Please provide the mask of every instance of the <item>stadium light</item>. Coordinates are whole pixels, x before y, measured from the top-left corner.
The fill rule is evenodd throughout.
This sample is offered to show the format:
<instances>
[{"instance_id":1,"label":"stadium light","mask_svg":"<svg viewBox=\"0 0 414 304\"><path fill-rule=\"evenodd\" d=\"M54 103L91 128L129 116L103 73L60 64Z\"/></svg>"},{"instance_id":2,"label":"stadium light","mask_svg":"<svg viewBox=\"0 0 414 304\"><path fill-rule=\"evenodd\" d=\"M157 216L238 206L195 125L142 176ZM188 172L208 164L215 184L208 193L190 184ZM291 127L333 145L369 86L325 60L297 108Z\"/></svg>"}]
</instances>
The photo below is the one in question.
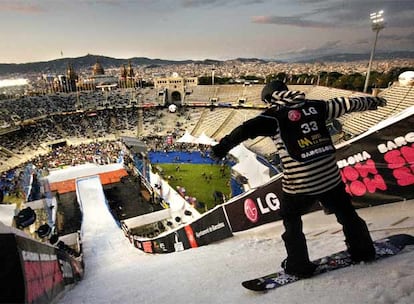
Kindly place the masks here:
<instances>
[{"instance_id":1,"label":"stadium light","mask_svg":"<svg viewBox=\"0 0 414 304\"><path fill-rule=\"evenodd\" d=\"M366 76L364 88L363 92L366 93L367 91L372 65L372 63L375 51L379 33L384 27L385 29L385 22L383 16L384 12L382 9L381 11L375 12L370 14L372 29L375 33L375 38L373 46L371 52L368 68Z\"/></svg>"}]
</instances>

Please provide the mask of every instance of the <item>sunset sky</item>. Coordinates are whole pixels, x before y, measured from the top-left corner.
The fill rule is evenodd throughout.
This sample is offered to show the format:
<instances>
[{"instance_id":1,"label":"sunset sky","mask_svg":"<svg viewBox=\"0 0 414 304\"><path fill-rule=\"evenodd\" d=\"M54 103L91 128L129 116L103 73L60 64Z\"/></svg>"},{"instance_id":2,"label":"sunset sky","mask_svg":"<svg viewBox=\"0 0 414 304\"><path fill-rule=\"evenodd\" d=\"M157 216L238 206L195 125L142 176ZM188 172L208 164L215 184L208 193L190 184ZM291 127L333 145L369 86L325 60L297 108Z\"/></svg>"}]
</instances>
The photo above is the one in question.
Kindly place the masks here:
<instances>
[{"instance_id":1,"label":"sunset sky","mask_svg":"<svg viewBox=\"0 0 414 304\"><path fill-rule=\"evenodd\" d=\"M387 25L380 33L377 50L384 51L414 50L414 0L408 0L244 0L0 0L0 18L1 34L0 63L19 63L50 60L65 57L75 57L93 54L120 58L143 57L179 60L184 59L230 59L239 57L288 60L296 57L328 54L342 52L370 53L375 35L371 28L370 13L383 10Z\"/></svg>"}]
</instances>

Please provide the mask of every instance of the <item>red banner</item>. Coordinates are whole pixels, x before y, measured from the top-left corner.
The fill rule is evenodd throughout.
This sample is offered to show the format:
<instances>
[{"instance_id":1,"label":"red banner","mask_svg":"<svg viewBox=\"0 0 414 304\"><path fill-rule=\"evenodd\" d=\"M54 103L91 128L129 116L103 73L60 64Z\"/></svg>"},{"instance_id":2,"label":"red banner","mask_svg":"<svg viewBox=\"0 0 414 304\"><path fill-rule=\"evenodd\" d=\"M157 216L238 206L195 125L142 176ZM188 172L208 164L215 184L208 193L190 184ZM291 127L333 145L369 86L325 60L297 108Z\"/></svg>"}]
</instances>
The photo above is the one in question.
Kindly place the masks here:
<instances>
[{"instance_id":1,"label":"red banner","mask_svg":"<svg viewBox=\"0 0 414 304\"><path fill-rule=\"evenodd\" d=\"M16 240L17 250L20 254L20 256L25 284L25 303L50 303L63 289L64 285L63 276L60 268L58 259L54 247L41 243L31 239L15 236Z\"/></svg>"},{"instance_id":2,"label":"red banner","mask_svg":"<svg viewBox=\"0 0 414 304\"><path fill-rule=\"evenodd\" d=\"M191 248L195 248L198 247L197 241L196 241L192 227L190 225L186 225L184 228L184 229L186 233L187 238L190 244Z\"/></svg>"},{"instance_id":3,"label":"red banner","mask_svg":"<svg viewBox=\"0 0 414 304\"><path fill-rule=\"evenodd\" d=\"M30 260L24 260L23 266L25 275L26 287L26 299L27 303L33 303L38 302L38 299L51 291L58 284L63 283L63 277L56 259L56 256L47 256L41 257L39 254L30 252L23 252L23 259L28 259ZM33 260L30 259L46 259L46 260ZM47 260L48 259L53 259L51 260Z\"/></svg>"}]
</instances>

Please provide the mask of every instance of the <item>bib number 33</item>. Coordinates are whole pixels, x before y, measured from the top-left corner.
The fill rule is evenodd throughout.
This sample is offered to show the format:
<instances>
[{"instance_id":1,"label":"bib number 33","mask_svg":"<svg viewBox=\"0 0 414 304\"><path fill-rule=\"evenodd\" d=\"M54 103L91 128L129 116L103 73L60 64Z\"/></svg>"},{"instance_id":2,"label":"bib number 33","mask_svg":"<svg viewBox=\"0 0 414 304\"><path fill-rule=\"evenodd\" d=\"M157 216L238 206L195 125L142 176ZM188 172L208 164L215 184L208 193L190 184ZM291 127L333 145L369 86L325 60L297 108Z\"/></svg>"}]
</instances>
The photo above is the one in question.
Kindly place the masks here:
<instances>
[{"instance_id":1,"label":"bib number 33","mask_svg":"<svg viewBox=\"0 0 414 304\"><path fill-rule=\"evenodd\" d=\"M316 122L315 121L311 121L309 122L308 122L301 124L301 129L303 134L307 134L313 131L318 131L318 126Z\"/></svg>"}]
</instances>

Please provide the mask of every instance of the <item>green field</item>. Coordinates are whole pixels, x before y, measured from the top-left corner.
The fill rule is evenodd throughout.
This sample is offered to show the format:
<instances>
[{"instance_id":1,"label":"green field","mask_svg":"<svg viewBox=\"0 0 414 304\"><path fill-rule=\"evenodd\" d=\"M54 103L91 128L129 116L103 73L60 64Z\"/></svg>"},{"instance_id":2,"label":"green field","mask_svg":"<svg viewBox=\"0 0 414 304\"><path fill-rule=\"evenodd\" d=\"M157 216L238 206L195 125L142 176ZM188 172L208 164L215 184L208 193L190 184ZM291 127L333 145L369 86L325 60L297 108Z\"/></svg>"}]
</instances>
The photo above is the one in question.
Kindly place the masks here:
<instances>
[{"instance_id":1,"label":"green field","mask_svg":"<svg viewBox=\"0 0 414 304\"><path fill-rule=\"evenodd\" d=\"M198 202L206 203L207 209L214 208L215 204L213 195L214 191L219 191L225 194L227 198L231 197L230 178L231 177L230 168L227 166L224 167L224 176L221 170L221 166L214 164L158 164L156 165L162 169L162 175L164 180L168 181L171 186L176 190L176 186L184 187L186 190L186 195L196 198ZM179 166L179 170L177 170L177 166ZM198 210L202 212L206 210Z\"/></svg>"}]
</instances>

